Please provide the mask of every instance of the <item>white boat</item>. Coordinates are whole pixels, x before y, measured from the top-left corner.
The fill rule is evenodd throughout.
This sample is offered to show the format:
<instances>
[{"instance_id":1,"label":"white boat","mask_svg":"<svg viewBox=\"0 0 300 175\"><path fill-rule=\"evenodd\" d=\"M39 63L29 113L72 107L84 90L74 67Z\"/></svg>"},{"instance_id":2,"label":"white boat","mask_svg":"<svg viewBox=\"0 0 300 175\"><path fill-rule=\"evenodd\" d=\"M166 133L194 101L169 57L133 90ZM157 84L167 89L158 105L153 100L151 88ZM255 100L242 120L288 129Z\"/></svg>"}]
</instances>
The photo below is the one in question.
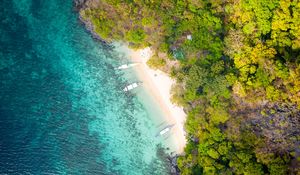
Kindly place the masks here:
<instances>
[{"instance_id":1,"label":"white boat","mask_svg":"<svg viewBox=\"0 0 300 175\"><path fill-rule=\"evenodd\" d=\"M124 64L116 68L118 70L127 69L131 67L135 67L134 66L138 65L138 63L133 63L129 64Z\"/></svg>"},{"instance_id":2,"label":"white boat","mask_svg":"<svg viewBox=\"0 0 300 175\"><path fill-rule=\"evenodd\" d=\"M128 85L122 90L126 92L134 89L138 87L139 85L139 83L133 83Z\"/></svg>"},{"instance_id":3,"label":"white boat","mask_svg":"<svg viewBox=\"0 0 300 175\"><path fill-rule=\"evenodd\" d=\"M164 129L159 132L160 135L163 135L169 131L171 129L168 127Z\"/></svg>"},{"instance_id":4,"label":"white boat","mask_svg":"<svg viewBox=\"0 0 300 175\"><path fill-rule=\"evenodd\" d=\"M173 125L169 125L162 129L156 136L161 136L169 132L174 125L173 123Z\"/></svg>"}]
</instances>

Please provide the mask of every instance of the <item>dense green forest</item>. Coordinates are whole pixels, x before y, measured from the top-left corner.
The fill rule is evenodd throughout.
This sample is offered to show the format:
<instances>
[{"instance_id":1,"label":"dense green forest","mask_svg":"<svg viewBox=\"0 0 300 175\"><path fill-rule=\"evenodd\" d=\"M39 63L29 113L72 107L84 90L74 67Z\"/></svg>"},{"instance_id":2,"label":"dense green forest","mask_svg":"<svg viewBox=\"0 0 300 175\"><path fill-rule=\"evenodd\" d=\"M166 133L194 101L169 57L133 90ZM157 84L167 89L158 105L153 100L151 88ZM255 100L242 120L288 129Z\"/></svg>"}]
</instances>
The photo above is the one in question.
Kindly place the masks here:
<instances>
[{"instance_id":1,"label":"dense green forest","mask_svg":"<svg viewBox=\"0 0 300 175\"><path fill-rule=\"evenodd\" d=\"M85 7L79 12L84 19L92 22L95 32L102 38L108 41L119 40L127 42L133 48L142 48L150 45L155 54L149 61L150 66L166 71L177 80L177 84L173 89L173 102L183 106L188 113L186 127L188 143L185 149L185 154L178 158L178 165L182 175L195 174L245 174L250 175L269 174L273 175L290 174L300 174L300 1L296 0L88 0ZM180 64L170 67L168 63L177 59Z\"/></svg>"}]
</instances>

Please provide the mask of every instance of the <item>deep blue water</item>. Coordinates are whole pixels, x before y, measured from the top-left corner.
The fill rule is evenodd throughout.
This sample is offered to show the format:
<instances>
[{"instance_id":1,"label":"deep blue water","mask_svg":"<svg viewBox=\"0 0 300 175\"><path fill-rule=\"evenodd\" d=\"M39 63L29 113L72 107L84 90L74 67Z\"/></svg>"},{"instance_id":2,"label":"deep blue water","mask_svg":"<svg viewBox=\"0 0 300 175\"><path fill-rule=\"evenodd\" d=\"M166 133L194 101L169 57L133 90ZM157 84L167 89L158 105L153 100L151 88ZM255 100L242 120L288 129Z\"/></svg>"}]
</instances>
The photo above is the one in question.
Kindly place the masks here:
<instances>
[{"instance_id":1,"label":"deep blue water","mask_svg":"<svg viewBox=\"0 0 300 175\"><path fill-rule=\"evenodd\" d=\"M0 144L0 174L144 174L166 174L167 170L165 163L157 152L156 146L158 142L152 137L153 133L149 133L153 124L144 108L133 95L124 94L122 90L126 81L120 72L117 72L112 68L120 63L121 57L107 46L95 41L79 22L71 0L0 0Z\"/></svg>"}]
</instances>

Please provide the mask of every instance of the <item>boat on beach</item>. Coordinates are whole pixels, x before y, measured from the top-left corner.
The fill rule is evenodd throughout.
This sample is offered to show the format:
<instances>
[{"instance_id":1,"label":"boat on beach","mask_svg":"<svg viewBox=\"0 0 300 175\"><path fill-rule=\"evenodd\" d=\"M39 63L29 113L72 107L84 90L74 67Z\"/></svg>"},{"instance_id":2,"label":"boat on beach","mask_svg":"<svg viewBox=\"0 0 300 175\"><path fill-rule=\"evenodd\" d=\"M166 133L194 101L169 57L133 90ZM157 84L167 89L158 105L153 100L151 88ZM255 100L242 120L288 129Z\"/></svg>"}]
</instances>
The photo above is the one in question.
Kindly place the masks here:
<instances>
[{"instance_id":1,"label":"boat on beach","mask_svg":"<svg viewBox=\"0 0 300 175\"><path fill-rule=\"evenodd\" d=\"M141 83L137 82L130 84L126 86L123 90L125 92L132 90L138 87Z\"/></svg>"},{"instance_id":2,"label":"boat on beach","mask_svg":"<svg viewBox=\"0 0 300 175\"><path fill-rule=\"evenodd\" d=\"M114 69L118 70L127 69L135 66L139 64L140 63L132 63L128 64L124 64Z\"/></svg>"}]
</instances>

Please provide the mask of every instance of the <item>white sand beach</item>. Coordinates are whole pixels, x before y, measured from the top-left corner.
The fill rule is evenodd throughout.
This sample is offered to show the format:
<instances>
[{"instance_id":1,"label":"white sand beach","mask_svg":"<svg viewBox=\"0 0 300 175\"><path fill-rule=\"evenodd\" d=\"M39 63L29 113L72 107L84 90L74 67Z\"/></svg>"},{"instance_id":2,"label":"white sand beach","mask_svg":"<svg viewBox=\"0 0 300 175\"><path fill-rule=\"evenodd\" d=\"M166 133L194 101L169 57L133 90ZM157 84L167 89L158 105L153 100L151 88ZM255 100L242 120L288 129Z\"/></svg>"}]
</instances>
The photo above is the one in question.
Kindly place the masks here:
<instances>
[{"instance_id":1,"label":"white sand beach","mask_svg":"<svg viewBox=\"0 0 300 175\"><path fill-rule=\"evenodd\" d=\"M161 71L152 69L146 64L147 60L151 57L151 48L144 48L146 49L134 50L130 50L130 56L133 62L137 62L142 63L135 67L135 68L140 78L143 82L143 85L146 90L149 91L150 95L154 97L156 101L162 109L165 117L169 124L175 124L171 131L174 136L176 143L177 153L182 153L184 149L186 142L185 133L183 127L186 118L186 114L184 113L183 108L175 105L171 103L170 98L171 97L170 92L172 86L175 82L175 80L171 79L167 74Z\"/></svg>"}]
</instances>

